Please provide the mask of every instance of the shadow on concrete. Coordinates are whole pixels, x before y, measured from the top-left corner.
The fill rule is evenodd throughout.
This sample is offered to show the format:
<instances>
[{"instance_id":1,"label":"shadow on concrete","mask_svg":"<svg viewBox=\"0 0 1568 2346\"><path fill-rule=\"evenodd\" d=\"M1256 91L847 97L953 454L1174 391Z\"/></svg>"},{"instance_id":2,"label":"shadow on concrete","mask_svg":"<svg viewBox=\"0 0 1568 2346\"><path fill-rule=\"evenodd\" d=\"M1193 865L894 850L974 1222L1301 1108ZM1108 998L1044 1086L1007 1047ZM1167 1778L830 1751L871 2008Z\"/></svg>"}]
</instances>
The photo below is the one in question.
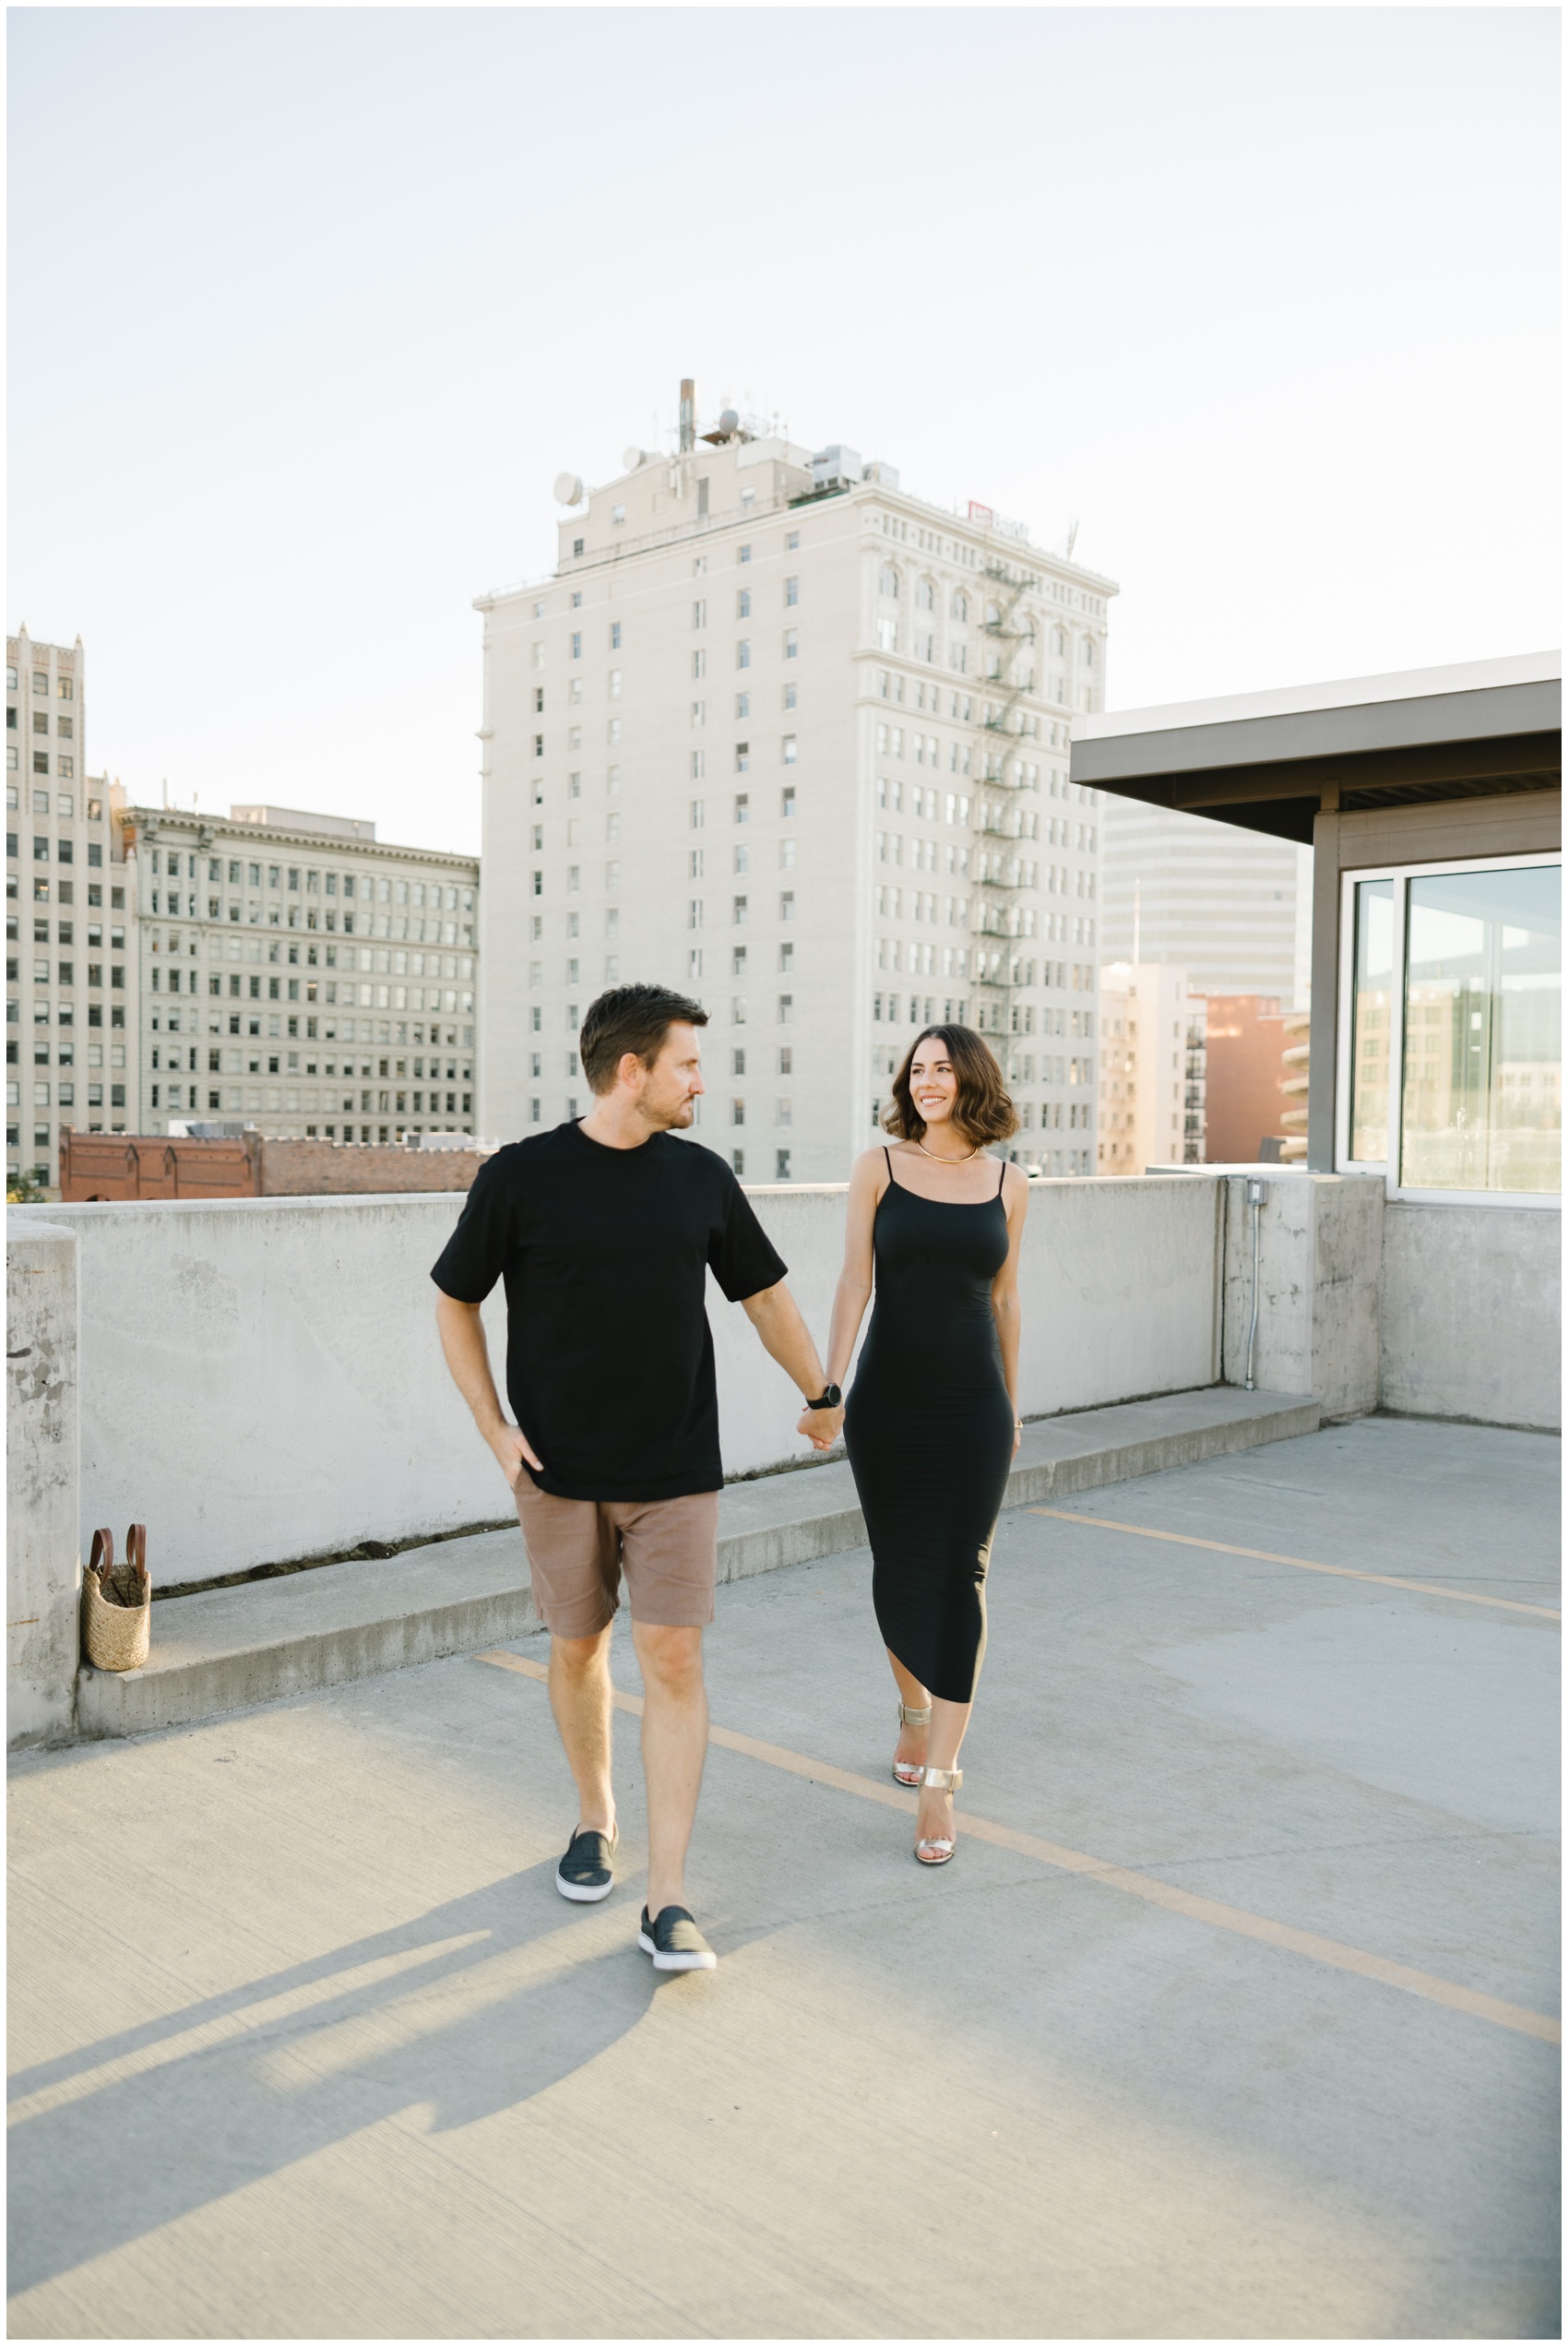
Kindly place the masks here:
<instances>
[{"instance_id":1,"label":"shadow on concrete","mask_svg":"<svg viewBox=\"0 0 1568 2346\"><path fill-rule=\"evenodd\" d=\"M10 2081L11 2102L83 2081L88 2090L12 2126L9 2290L16 2294L411 2107L429 2110L431 2132L463 2126L532 2098L602 2054L643 2020L659 1989L701 1993L702 1980L660 1980L635 1947L635 1919L622 1899L612 1909L570 1910L552 1892L553 1860L382 1932L21 2072ZM129 2061L157 2064L91 2085L92 2072ZM268 2015L266 2006L288 1997L302 2007ZM59 2177L77 2176L80 2187L62 2198Z\"/></svg>"}]
</instances>

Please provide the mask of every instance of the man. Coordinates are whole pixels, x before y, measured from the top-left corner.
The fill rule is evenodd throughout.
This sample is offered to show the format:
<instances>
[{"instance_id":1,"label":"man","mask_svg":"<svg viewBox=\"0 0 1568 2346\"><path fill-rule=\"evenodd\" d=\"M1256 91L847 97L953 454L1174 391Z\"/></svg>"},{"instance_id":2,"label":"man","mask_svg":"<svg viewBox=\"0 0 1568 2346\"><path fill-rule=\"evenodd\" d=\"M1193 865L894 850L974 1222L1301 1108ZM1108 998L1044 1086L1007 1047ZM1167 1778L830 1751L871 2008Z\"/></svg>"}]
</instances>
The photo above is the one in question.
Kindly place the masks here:
<instances>
[{"instance_id":1,"label":"man","mask_svg":"<svg viewBox=\"0 0 1568 2346\"><path fill-rule=\"evenodd\" d=\"M799 1431L825 1449L837 1428L818 1355L784 1280L785 1269L730 1169L712 1152L672 1137L691 1125L700 1078L700 1006L661 987L641 983L604 994L588 1007L579 1049L595 1103L587 1117L502 1149L480 1171L454 1234L434 1270L445 1362L515 1494L540 1614L551 1634L549 1688L552 1710L579 1794L579 1822L556 1871L556 1888L570 1900L596 1901L610 1894L617 1832L612 1780L611 1631L624 1570L646 1698L642 1737L648 1809L648 1883L637 1942L661 1971L712 1969L717 1959L684 1905L683 1869L706 1755L708 1716L702 1673L702 1629L713 1617L720 1463L713 1353L704 1299L707 1268L808 1400ZM516 1423L502 1414L478 1308L499 1277L505 1278L508 1316L506 1387Z\"/></svg>"}]
</instances>

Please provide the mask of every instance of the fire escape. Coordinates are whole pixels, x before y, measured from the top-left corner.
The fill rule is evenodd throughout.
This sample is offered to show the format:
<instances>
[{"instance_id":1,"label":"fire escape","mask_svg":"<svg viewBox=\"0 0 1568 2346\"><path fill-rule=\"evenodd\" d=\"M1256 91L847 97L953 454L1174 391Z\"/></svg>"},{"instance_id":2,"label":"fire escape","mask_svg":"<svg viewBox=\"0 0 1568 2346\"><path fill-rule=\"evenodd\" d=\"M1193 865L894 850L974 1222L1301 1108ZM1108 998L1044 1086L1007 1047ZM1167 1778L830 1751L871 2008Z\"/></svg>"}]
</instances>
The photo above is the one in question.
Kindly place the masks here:
<instances>
[{"instance_id":1,"label":"fire escape","mask_svg":"<svg viewBox=\"0 0 1568 2346\"><path fill-rule=\"evenodd\" d=\"M1024 830L1019 797L1023 785L1023 765L1016 750L1024 727L1020 704L1033 679L1021 672L1022 649L1033 641L1033 629L1020 622L1019 606L1026 593L1039 587L1039 578L992 552L984 565L983 669L976 698L979 734L971 803L972 994L974 1023L980 1030L1000 1035L1011 1030L1011 997L1022 981L1018 948L1023 878L1018 845Z\"/></svg>"}]
</instances>

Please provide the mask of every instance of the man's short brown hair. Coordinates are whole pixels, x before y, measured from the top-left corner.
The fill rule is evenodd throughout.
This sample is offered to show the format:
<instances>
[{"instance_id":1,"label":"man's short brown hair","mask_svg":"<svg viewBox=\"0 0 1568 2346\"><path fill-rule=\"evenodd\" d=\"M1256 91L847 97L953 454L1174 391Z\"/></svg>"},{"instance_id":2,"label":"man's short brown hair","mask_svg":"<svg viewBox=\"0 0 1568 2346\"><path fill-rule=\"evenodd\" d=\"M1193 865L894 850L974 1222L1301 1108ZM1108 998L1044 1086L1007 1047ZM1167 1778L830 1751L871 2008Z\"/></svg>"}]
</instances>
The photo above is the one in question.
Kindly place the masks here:
<instances>
[{"instance_id":1,"label":"man's short brown hair","mask_svg":"<svg viewBox=\"0 0 1568 2346\"><path fill-rule=\"evenodd\" d=\"M651 1069L662 1049L671 1025L682 1021L699 1028L707 1024L707 1013L699 1004L659 984L640 983L616 988L601 994L590 1005L581 1029L578 1047L587 1078L596 1096L607 1094L613 1087L620 1060L627 1052L634 1053L646 1069Z\"/></svg>"}]
</instances>

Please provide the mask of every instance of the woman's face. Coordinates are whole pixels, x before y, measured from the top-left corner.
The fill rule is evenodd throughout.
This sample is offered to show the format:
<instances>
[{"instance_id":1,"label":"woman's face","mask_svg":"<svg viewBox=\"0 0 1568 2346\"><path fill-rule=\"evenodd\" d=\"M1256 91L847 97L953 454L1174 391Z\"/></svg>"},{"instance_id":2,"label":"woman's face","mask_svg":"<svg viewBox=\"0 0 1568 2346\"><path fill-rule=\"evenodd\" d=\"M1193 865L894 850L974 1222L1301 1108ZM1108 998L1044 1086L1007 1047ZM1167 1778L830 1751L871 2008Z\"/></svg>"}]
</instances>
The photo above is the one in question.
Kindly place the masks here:
<instances>
[{"instance_id":1,"label":"woman's face","mask_svg":"<svg viewBox=\"0 0 1568 2346\"><path fill-rule=\"evenodd\" d=\"M909 1090L916 1110L928 1127L951 1121L957 1092L957 1078L944 1045L937 1037L922 1040L912 1057L909 1076Z\"/></svg>"}]
</instances>

